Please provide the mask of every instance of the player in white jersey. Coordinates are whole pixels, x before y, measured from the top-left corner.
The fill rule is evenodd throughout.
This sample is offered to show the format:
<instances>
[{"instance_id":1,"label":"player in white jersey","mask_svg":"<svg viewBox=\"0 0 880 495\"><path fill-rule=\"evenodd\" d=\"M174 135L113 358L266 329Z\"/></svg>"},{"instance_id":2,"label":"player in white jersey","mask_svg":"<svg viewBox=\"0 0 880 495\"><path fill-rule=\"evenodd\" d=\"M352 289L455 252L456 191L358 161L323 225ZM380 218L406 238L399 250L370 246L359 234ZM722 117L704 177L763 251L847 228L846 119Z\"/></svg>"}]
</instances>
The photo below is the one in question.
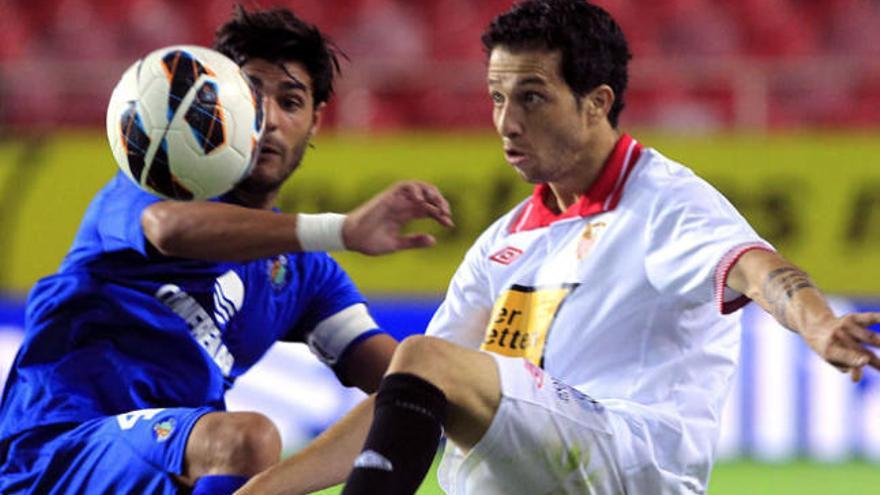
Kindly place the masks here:
<instances>
[{"instance_id":1,"label":"player in white jersey","mask_svg":"<svg viewBox=\"0 0 880 495\"><path fill-rule=\"evenodd\" d=\"M407 494L415 492L434 456L441 424L449 440L440 470L441 486L454 495L633 494L705 493L713 460L721 411L737 362L740 336L738 318L728 315L752 299L807 342L825 360L858 379L865 365L877 367L880 361L865 345L880 345L880 338L867 327L880 321L877 312L836 317L807 275L775 252L718 192L687 169L617 130L631 54L620 28L604 10L580 0L526 0L494 20L482 40L489 55L488 87L507 160L526 181L537 184L533 195L486 229L466 256L425 336L409 338L398 347L377 395L370 430L368 403L302 453L253 481L266 494L281 486L284 493L299 493L340 480L349 471L345 461L355 460L343 494ZM366 434L366 443L358 456L356 446Z\"/></svg>"}]
</instances>

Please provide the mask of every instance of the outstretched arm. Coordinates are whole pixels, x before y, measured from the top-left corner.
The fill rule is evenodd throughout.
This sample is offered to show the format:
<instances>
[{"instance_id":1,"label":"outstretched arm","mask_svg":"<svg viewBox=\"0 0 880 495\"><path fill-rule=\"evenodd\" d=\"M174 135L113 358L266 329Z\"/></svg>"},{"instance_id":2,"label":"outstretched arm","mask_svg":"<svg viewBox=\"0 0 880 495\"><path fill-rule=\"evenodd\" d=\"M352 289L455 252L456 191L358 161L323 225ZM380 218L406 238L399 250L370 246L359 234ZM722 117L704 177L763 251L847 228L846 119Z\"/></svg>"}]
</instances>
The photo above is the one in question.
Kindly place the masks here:
<instances>
[{"instance_id":1,"label":"outstretched arm","mask_svg":"<svg viewBox=\"0 0 880 495\"><path fill-rule=\"evenodd\" d=\"M759 250L753 250L744 253L732 268L727 281L729 287L746 295L756 302L782 325L799 334L816 353L843 372L850 373L854 381L860 380L865 364L880 370L880 360L867 346L880 346L880 334L869 329L871 325L880 323L880 313L873 312L849 314L838 318L830 308L825 297L813 283L807 274L774 252Z\"/></svg>"},{"instance_id":2,"label":"outstretched arm","mask_svg":"<svg viewBox=\"0 0 880 495\"><path fill-rule=\"evenodd\" d=\"M312 492L342 483L348 477L355 459L362 449L372 422L375 396L370 396L358 405L347 415L315 439L306 448L254 477L235 493L239 495L298 495Z\"/></svg>"},{"instance_id":3,"label":"outstretched arm","mask_svg":"<svg viewBox=\"0 0 880 495\"><path fill-rule=\"evenodd\" d=\"M271 211L215 202L188 202L162 201L146 207L140 219L148 241L163 254L169 256L217 261L244 261L304 250L296 227L301 218L295 214L279 214ZM452 226L449 205L434 185L416 181L398 182L346 215L339 234L346 249L373 255L390 253L403 249L426 247L434 244L434 239L428 234L403 235L402 230L409 221L421 218L430 218L447 227Z\"/></svg>"}]
</instances>

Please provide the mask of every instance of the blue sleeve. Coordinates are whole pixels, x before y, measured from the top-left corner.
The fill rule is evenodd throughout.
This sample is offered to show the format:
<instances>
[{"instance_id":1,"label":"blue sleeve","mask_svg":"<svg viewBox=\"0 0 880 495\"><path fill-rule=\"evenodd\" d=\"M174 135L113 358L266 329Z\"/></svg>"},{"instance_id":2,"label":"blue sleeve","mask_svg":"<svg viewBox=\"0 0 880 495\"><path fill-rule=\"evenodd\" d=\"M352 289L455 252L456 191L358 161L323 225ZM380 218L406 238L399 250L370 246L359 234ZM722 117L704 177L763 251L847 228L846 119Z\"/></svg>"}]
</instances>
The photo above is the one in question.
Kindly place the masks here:
<instances>
[{"instance_id":1,"label":"blue sleeve","mask_svg":"<svg viewBox=\"0 0 880 495\"><path fill-rule=\"evenodd\" d=\"M144 234L141 222L141 213L150 205L163 199L144 191L139 188L120 172L111 182L102 194L100 207L96 211L97 231L103 250L108 252L129 249L135 250L148 257L148 243Z\"/></svg>"},{"instance_id":2,"label":"blue sleeve","mask_svg":"<svg viewBox=\"0 0 880 495\"><path fill-rule=\"evenodd\" d=\"M310 253L301 255L302 261L298 267L299 275L304 282L300 287L299 299L304 310L301 317L295 327L281 340L303 342L317 325L326 319L355 304L367 302L345 271L341 268L335 260L325 253Z\"/></svg>"}]
</instances>

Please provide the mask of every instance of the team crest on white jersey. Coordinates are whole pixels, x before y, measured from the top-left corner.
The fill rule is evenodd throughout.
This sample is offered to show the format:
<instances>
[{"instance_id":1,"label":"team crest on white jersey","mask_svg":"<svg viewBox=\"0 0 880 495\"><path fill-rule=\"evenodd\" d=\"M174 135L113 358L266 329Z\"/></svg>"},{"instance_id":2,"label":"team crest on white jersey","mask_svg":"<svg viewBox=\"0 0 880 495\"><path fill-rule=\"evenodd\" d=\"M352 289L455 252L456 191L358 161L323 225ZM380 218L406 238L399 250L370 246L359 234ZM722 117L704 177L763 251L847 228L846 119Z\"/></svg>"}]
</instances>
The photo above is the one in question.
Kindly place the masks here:
<instances>
[{"instance_id":1,"label":"team crest on white jersey","mask_svg":"<svg viewBox=\"0 0 880 495\"><path fill-rule=\"evenodd\" d=\"M587 225L580 237L577 246L577 257L579 260L584 258L588 254L595 244L602 231L606 228L607 224L604 222L594 222Z\"/></svg>"},{"instance_id":2,"label":"team crest on white jersey","mask_svg":"<svg viewBox=\"0 0 880 495\"><path fill-rule=\"evenodd\" d=\"M233 316L241 309L244 298L244 289L243 282L235 271L231 270L216 279L214 286L214 318L220 327L225 327Z\"/></svg>"}]
</instances>

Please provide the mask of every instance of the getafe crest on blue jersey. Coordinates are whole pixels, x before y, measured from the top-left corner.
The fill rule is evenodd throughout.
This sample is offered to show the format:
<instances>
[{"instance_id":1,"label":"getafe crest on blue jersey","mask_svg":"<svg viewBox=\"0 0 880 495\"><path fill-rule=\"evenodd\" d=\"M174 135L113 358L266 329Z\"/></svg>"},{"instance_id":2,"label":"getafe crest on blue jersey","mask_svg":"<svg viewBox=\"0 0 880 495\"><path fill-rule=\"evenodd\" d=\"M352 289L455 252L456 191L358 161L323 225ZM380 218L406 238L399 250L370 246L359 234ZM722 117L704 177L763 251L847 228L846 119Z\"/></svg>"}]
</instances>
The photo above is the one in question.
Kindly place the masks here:
<instances>
[{"instance_id":1,"label":"getafe crest on blue jersey","mask_svg":"<svg viewBox=\"0 0 880 495\"><path fill-rule=\"evenodd\" d=\"M287 256L282 254L266 261L267 275L270 283L275 290L281 290L285 287L289 280L290 274L288 267L288 261Z\"/></svg>"}]
</instances>

